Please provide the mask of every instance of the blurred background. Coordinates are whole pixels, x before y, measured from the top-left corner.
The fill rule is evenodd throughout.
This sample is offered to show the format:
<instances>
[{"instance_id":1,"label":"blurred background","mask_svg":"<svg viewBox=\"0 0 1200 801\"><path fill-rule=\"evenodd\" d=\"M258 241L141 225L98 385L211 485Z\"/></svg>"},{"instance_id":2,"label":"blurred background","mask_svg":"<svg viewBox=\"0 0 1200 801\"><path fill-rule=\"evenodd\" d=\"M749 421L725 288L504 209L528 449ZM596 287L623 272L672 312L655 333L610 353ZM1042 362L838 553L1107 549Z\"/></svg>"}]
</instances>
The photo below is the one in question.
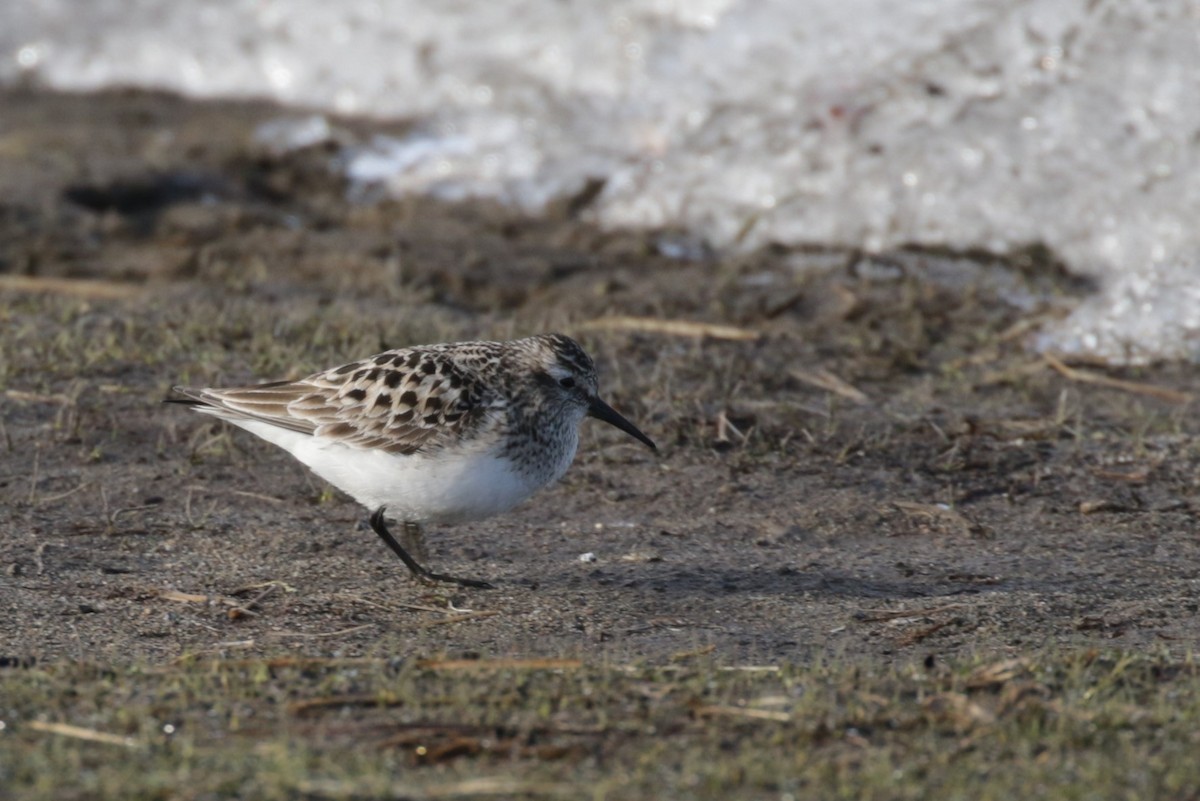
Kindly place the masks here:
<instances>
[{"instance_id":1,"label":"blurred background","mask_svg":"<svg viewBox=\"0 0 1200 801\"><path fill-rule=\"evenodd\" d=\"M87 92L118 87L163 89L198 98L268 98L288 107L256 130L259 144L279 152L333 142L332 161L355 193L489 198L535 214L562 200L583 219L603 227L661 230L656 246L668 259L753 250L768 245L862 249L870 254L909 245L1004 255L1041 246L1074 273L1094 278L1099 291L1041 329L1032 347L1113 365L1200 356L1200 228L1200 101L1200 7L1193 1L1119 2L932 0L897 5L880 0L822 0L766 2L639 0L600 4L485 2L210 0L170 6L148 0L43 1L0 6L0 83ZM404 121L404 126L351 139L340 135L330 115Z\"/></svg>"}]
</instances>

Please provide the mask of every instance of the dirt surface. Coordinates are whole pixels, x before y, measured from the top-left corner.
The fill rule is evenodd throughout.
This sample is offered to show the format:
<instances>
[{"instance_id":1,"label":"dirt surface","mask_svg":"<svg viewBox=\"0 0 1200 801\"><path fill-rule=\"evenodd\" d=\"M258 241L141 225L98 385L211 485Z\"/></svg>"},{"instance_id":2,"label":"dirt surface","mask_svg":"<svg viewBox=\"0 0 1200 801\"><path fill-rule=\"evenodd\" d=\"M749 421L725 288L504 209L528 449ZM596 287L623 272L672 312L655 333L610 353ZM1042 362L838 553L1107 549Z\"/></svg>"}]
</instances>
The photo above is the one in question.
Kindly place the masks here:
<instances>
[{"instance_id":1,"label":"dirt surface","mask_svg":"<svg viewBox=\"0 0 1200 801\"><path fill-rule=\"evenodd\" d=\"M0 658L156 664L190 654L564 658L664 662L681 653L709 652L719 664L808 663L822 658L904 662L979 654L1003 656L1050 645L1191 651L1200 643L1200 541L1196 538L1198 429L1187 395L1200 391L1194 369L1171 365L1127 373L1053 364L1026 349L1027 335L1089 291L1035 247L1012 258L906 251L879 257L810 247L719 258L677 233L600 232L586 223L587 192L534 219L488 204L351 197L335 169L340 153L388 126L338 120L335 141L282 155L255 141L256 126L294 113L260 104L199 104L147 93L70 96L15 90L0 96ZM171 384L217 385L294 377L403 344L520 335L550 329L575 334L598 360L604 396L659 443L657 455L600 423L587 422L579 456L565 480L504 517L428 532L432 568L492 580L498 590L431 589L417 584L365 525L365 512L280 452L242 432L160 402ZM705 336L614 327L613 316L731 326Z\"/></svg>"}]
</instances>

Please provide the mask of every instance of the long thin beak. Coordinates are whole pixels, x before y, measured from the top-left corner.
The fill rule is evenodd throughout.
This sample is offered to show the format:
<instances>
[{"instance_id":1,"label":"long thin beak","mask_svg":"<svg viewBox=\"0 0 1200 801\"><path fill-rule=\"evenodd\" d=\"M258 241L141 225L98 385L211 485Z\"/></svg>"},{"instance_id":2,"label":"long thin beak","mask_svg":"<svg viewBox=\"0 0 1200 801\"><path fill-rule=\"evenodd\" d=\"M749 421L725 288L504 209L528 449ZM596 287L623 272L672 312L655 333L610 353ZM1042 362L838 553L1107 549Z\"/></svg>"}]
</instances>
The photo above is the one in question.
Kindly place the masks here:
<instances>
[{"instance_id":1,"label":"long thin beak","mask_svg":"<svg viewBox=\"0 0 1200 801\"><path fill-rule=\"evenodd\" d=\"M598 397L592 397L588 409L588 415L610 424L637 439L653 450L657 450L655 444L635 426L606 403Z\"/></svg>"}]
</instances>

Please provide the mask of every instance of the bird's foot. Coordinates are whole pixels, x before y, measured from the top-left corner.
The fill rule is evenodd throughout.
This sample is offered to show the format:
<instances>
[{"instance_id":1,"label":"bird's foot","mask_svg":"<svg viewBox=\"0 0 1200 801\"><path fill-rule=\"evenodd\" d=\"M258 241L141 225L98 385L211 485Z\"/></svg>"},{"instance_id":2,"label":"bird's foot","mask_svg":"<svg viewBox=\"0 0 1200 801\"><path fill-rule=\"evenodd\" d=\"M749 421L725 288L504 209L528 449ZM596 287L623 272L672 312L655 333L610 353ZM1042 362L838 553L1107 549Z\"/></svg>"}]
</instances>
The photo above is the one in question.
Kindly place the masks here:
<instances>
[{"instance_id":1,"label":"bird's foot","mask_svg":"<svg viewBox=\"0 0 1200 801\"><path fill-rule=\"evenodd\" d=\"M495 589L495 586L485 581L473 579L457 577L425 571L423 572L414 572L414 576L419 580L426 584L433 585L439 583L451 583L470 588L481 589Z\"/></svg>"}]
</instances>

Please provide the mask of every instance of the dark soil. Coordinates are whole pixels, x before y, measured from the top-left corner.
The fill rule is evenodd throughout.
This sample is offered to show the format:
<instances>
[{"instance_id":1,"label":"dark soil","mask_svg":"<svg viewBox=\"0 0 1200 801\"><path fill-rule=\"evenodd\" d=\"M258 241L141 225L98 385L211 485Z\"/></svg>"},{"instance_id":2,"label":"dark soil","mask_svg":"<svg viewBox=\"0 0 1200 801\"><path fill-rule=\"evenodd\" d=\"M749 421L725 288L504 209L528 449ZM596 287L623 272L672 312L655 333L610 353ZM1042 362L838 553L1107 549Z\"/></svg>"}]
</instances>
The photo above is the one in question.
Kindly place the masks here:
<instances>
[{"instance_id":1,"label":"dark soil","mask_svg":"<svg viewBox=\"0 0 1200 801\"><path fill-rule=\"evenodd\" d=\"M675 232L600 231L586 222L586 194L532 219L486 202L448 205L425 199L351 198L335 169L340 151L389 126L340 119L335 141L281 156L254 142L256 125L295 113L264 104L198 103L143 92L77 96L12 89L0 101L0 659L160 664L190 653L337 656L542 656L661 662L703 649L725 664L1005 655L1048 646L1195 649L1200 643L1197 424L1187 397L1200 389L1191 366L1069 373L1026 349L1027 335L1089 291L1037 247L1008 257L912 251L877 256L811 247L715 257ZM518 336L547 329L575 334L598 360L605 397L660 444L657 455L600 423L587 422L579 456L565 480L505 517L427 532L433 569L492 580L491 592L420 586L365 525L366 512L251 435L160 402L172 384L217 385L294 377L406 343ZM742 339L613 329L612 316L731 325L758 335ZM667 258L681 242L693 259Z\"/></svg>"}]
</instances>

